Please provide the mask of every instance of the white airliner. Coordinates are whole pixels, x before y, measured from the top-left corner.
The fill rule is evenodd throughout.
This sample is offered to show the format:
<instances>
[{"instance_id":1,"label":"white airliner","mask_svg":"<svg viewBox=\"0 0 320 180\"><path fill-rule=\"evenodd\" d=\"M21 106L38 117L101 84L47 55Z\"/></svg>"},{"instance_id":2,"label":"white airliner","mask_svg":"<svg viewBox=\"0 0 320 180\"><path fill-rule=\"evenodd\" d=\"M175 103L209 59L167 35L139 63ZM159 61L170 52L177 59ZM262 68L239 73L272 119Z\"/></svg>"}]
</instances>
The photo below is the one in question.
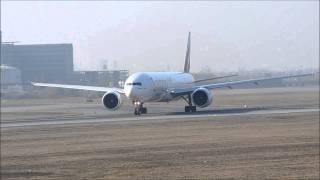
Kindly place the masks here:
<instances>
[{"instance_id":1,"label":"white airliner","mask_svg":"<svg viewBox=\"0 0 320 180\"><path fill-rule=\"evenodd\" d=\"M116 88L90 86L72 85L41 83L31 83L35 86L51 87L84 90L101 92L105 92L102 98L102 103L108 110L116 110L121 106L122 102L121 94L124 94L128 99L132 101L135 107L134 110L134 114L138 115L147 113L147 109L143 105L144 103L151 102L168 102L173 100L184 99L188 104L185 108L185 112L196 112L196 107L203 108L208 106L212 103L213 97L212 90L219 88L232 88L240 85L253 83L257 84L261 82L279 79L289 78L313 75L312 73L276 77L268 78L254 79L220 83L201 85L195 85L196 82L209 80L213 78L195 81L193 76L189 73L190 65L190 31L189 33L184 68L184 72L141 72L133 74L125 81L124 89ZM221 79L225 77L217 77Z\"/></svg>"}]
</instances>

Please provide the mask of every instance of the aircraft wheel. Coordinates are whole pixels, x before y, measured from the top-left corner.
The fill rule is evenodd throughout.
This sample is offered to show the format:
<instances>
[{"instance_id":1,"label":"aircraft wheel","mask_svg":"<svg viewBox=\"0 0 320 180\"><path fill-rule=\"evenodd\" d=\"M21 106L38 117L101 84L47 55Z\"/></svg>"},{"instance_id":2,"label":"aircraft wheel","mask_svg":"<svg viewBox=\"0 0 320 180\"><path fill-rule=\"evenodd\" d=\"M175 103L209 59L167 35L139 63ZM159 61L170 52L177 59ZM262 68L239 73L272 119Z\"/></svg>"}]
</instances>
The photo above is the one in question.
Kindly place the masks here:
<instances>
[{"instance_id":1,"label":"aircraft wheel","mask_svg":"<svg viewBox=\"0 0 320 180\"><path fill-rule=\"evenodd\" d=\"M196 112L196 106L191 106L191 112Z\"/></svg>"},{"instance_id":2,"label":"aircraft wheel","mask_svg":"<svg viewBox=\"0 0 320 180\"><path fill-rule=\"evenodd\" d=\"M147 108L143 107L141 109L141 114L147 114Z\"/></svg>"},{"instance_id":3,"label":"aircraft wheel","mask_svg":"<svg viewBox=\"0 0 320 180\"><path fill-rule=\"evenodd\" d=\"M196 106L185 106L185 112L196 112Z\"/></svg>"},{"instance_id":4,"label":"aircraft wheel","mask_svg":"<svg viewBox=\"0 0 320 180\"><path fill-rule=\"evenodd\" d=\"M139 108L135 108L134 113L134 115L138 116L136 115L141 115L141 110L140 112Z\"/></svg>"},{"instance_id":5,"label":"aircraft wheel","mask_svg":"<svg viewBox=\"0 0 320 180\"><path fill-rule=\"evenodd\" d=\"M185 106L185 112L190 112L190 107L189 106Z\"/></svg>"}]
</instances>

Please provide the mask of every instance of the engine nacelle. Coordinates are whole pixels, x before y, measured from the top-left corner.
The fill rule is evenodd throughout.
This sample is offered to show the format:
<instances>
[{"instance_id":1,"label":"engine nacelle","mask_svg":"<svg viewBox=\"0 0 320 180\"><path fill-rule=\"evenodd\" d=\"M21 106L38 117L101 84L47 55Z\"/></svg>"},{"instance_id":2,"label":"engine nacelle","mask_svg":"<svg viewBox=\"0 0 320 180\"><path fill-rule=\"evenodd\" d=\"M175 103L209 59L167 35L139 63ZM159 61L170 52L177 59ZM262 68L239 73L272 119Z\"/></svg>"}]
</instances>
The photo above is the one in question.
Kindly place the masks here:
<instances>
[{"instance_id":1,"label":"engine nacelle","mask_svg":"<svg viewBox=\"0 0 320 180\"><path fill-rule=\"evenodd\" d=\"M194 104L198 107L202 108L206 107L212 103L213 95L211 91L205 88L199 88L195 90L194 91L191 95L192 100L193 104Z\"/></svg>"},{"instance_id":2,"label":"engine nacelle","mask_svg":"<svg viewBox=\"0 0 320 180\"><path fill-rule=\"evenodd\" d=\"M118 92L114 91L110 91L110 92L105 93L102 98L102 102L105 107L109 110L115 110L119 108L122 104L122 101L121 96Z\"/></svg>"}]
</instances>

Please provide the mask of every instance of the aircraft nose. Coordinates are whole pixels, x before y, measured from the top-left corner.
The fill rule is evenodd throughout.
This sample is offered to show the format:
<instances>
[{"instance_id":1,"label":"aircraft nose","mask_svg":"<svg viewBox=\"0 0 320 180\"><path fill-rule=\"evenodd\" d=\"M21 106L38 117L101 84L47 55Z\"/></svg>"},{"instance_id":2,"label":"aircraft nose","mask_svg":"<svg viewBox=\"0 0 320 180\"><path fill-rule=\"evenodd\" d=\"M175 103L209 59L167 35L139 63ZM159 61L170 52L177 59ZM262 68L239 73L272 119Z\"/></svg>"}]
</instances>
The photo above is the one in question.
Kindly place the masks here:
<instances>
[{"instance_id":1,"label":"aircraft nose","mask_svg":"<svg viewBox=\"0 0 320 180\"><path fill-rule=\"evenodd\" d=\"M135 73L128 78L125 83L124 89L126 97L133 101L141 101L145 100L147 87L149 88L148 80L149 80L147 76L145 74L141 73Z\"/></svg>"},{"instance_id":2,"label":"aircraft nose","mask_svg":"<svg viewBox=\"0 0 320 180\"><path fill-rule=\"evenodd\" d=\"M131 97L132 93L132 87L127 86L126 88L125 86L125 94L129 99Z\"/></svg>"},{"instance_id":3,"label":"aircraft nose","mask_svg":"<svg viewBox=\"0 0 320 180\"><path fill-rule=\"evenodd\" d=\"M125 90L125 95L130 99L135 99L136 98L136 94L134 90L134 87L130 86L128 86Z\"/></svg>"}]
</instances>

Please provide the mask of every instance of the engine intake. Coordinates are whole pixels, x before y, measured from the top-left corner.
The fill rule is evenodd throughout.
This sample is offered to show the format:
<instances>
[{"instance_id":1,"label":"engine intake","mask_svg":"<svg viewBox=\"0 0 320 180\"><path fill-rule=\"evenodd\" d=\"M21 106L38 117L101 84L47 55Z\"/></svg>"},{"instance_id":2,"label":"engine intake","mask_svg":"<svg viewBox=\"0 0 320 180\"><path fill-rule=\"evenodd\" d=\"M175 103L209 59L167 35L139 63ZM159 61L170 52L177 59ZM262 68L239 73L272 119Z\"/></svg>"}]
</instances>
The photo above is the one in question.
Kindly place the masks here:
<instances>
[{"instance_id":1,"label":"engine intake","mask_svg":"<svg viewBox=\"0 0 320 180\"><path fill-rule=\"evenodd\" d=\"M212 103L213 96L212 92L205 88L199 88L197 89L193 92L191 96L192 98L192 102L198 107L202 108L206 107Z\"/></svg>"},{"instance_id":2,"label":"engine intake","mask_svg":"<svg viewBox=\"0 0 320 180\"><path fill-rule=\"evenodd\" d=\"M102 102L105 107L110 110L115 110L117 109L121 106L122 102L121 96L118 92L114 91L110 91L110 92L105 93L102 98Z\"/></svg>"}]
</instances>

